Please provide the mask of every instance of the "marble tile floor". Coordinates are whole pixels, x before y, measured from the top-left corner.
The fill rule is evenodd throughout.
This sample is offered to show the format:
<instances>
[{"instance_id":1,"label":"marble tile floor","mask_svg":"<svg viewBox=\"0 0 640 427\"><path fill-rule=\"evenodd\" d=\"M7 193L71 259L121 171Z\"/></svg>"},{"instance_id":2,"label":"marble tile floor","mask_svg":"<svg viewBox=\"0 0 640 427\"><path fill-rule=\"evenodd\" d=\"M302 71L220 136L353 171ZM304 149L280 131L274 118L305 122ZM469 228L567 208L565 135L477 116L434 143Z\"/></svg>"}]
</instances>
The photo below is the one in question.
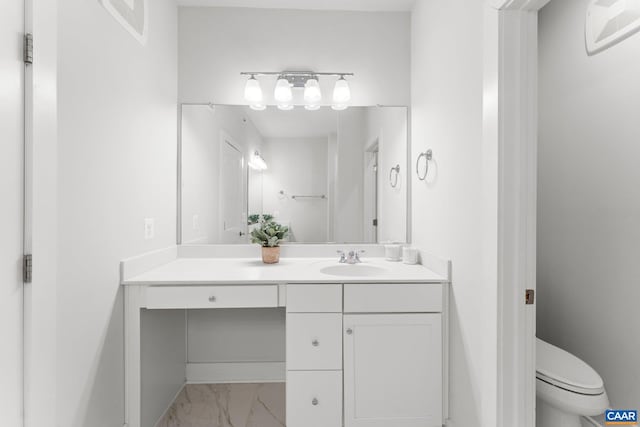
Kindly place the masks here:
<instances>
[{"instance_id":1,"label":"marble tile floor","mask_svg":"<svg viewBox=\"0 0 640 427\"><path fill-rule=\"evenodd\" d=\"M184 387L163 418L157 423L155 427L285 427L285 383L251 383L249 384L189 384Z\"/></svg>"}]
</instances>

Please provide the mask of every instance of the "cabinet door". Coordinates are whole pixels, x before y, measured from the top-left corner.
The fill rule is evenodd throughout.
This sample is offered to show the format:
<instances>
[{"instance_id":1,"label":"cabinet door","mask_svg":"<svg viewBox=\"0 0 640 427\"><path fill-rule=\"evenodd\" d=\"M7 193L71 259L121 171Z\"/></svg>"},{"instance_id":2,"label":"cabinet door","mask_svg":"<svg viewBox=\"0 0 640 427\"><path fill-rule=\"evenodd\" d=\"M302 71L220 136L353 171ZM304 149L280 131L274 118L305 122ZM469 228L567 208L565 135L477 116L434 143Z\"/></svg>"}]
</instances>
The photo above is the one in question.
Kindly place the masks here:
<instances>
[{"instance_id":1,"label":"cabinet door","mask_svg":"<svg viewBox=\"0 0 640 427\"><path fill-rule=\"evenodd\" d=\"M428 314L368 314L344 316L344 427L433 427L442 425L442 362L441 313Z\"/></svg>"}]
</instances>

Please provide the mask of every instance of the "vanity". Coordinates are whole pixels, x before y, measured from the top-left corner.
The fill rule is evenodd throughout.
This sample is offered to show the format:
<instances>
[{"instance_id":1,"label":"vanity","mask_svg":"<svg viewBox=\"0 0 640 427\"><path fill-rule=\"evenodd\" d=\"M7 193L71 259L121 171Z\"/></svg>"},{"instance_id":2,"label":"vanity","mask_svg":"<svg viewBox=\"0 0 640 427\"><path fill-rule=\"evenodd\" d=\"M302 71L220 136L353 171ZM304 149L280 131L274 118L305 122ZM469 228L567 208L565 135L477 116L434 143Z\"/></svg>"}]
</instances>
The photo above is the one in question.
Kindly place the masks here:
<instances>
[{"instance_id":1,"label":"vanity","mask_svg":"<svg viewBox=\"0 0 640 427\"><path fill-rule=\"evenodd\" d=\"M373 245L367 249L373 255L354 265L339 264L336 257L305 256L309 249L286 248L285 255L301 251L303 256L293 257L283 256L279 264L266 266L256 258L234 258L232 249L226 256L204 257L205 248L182 247L122 262L122 282L125 288L126 422L127 427L152 427L156 420L143 416L143 384L146 380L141 360L141 342L145 339L141 324L142 313L226 313L232 318L235 310L280 310L284 318L284 360L265 362L190 363L190 355L184 354L184 382L286 382L286 427L433 427L443 425L447 408L447 318L449 263L433 260L430 267L384 261L380 248ZM233 348L233 332L219 330ZM233 328L233 322L219 321L217 325L226 324ZM250 316L234 317L240 323ZM322 253L333 252L328 246Z\"/></svg>"},{"instance_id":2,"label":"vanity","mask_svg":"<svg viewBox=\"0 0 640 427\"><path fill-rule=\"evenodd\" d=\"M450 263L420 252L422 266L385 261L384 242L410 242L410 176L421 165L411 165L407 107L353 106L338 111L331 108L281 110L271 105L265 108L207 104L180 105L177 246L123 261L120 268L125 304L125 427L196 425L231 427L440 427L448 417L448 306ZM272 222L288 230L277 265L262 264L259 246L249 245L251 233L266 235L263 226ZM259 392L230 403L230 389L269 384L277 389L278 417L266 404L256 409L274 416L266 422L249 422ZM209 392L197 411L188 395L190 387ZM186 420L180 425L171 409L180 404ZM233 413L232 406L245 408L242 416ZM349 258L336 256L336 251L349 251ZM209 413L205 421L192 413Z\"/></svg>"}]
</instances>

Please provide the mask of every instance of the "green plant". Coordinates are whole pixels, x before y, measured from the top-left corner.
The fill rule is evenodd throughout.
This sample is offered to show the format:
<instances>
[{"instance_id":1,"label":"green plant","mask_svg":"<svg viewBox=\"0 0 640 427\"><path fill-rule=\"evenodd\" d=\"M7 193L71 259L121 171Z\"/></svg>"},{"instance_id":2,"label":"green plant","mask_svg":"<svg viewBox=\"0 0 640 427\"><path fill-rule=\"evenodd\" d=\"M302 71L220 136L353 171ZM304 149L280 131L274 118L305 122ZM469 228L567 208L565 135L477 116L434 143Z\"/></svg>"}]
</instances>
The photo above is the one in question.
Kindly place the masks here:
<instances>
[{"instance_id":1,"label":"green plant","mask_svg":"<svg viewBox=\"0 0 640 427\"><path fill-rule=\"evenodd\" d=\"M265 220L266 221L270 221L273 219L273 215L267 214L261 214L263 215L257 214L252 214L248 216L248 225L251 225L259 223L261 219Z\"/></svg>"},{"instance_id":2,"label":"green plant","mask_svg":"<svg viewBox=\"0 0 640 427\"><path fill-rule=\"evenodd\" d=\"M251 232L251 242L254 243L259 244L264 247L277 247L283 238L284 239L288 234L288 227L282 225L270 220L260 220L260 226L255 229Z\"/></svg>"}]
</instances>

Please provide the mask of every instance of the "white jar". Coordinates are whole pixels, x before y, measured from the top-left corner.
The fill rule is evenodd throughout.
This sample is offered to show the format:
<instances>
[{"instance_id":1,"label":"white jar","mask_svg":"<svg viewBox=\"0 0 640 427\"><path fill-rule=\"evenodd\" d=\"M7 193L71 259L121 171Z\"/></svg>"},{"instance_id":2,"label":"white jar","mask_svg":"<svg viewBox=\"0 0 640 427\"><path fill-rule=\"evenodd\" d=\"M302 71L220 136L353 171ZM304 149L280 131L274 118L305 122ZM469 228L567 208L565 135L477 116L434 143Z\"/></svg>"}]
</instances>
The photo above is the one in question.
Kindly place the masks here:
<instances>
[{"instance_id":1,"label":"white jar","mask_svg":"<svg viewBox=\"0 0 640 427\"><path fill-rule=\"evenodd\" d=\"M385 259L388 261L399 262L402 258L402 246L397 244L389 244L384 246L385 252Z\"/></svg>"},{"instance_id":2,"label":"white jar","mask_svg":"<svg viewBox=\"0 0 640 427\"><path fill-rule=\"evenodd\" d=\"M419 253L417 249L416 248L408 247L404 247L402 251L402 259L405 264L418 264Z\"/></svg>"}]
</instances>

